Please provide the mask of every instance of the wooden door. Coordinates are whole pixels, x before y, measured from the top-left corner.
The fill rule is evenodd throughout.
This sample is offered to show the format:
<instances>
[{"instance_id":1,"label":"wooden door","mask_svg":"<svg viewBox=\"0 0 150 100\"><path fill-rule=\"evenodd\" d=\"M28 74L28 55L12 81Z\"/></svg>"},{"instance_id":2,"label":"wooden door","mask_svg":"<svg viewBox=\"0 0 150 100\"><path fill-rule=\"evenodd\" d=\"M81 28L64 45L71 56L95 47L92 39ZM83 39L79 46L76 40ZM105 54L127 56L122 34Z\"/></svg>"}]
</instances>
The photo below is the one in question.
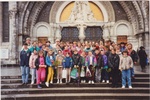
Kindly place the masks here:
<instances>
[{"instance_id":1,"label":"wooden door","mask_svg":"<svg viewBox=\"0 0 150 100\"><path fill-rule=\"evenodd\" d=\"M46 42L47 40L48 42L48 38L46 37L38 37L38 41L41 42L43 43L41 44L45 44Z\"/></svg>"},{"instance_id":2,"label":"wooden door","mask_svg":"<svg viewBox=\"0 0 150 100\"><path fill-rule=\"evenodd\" d=\"M122 42L127 43L127 36L123 35L125 36L117 36L117 44L120 44Z\"/></svg>"}]
</instances>

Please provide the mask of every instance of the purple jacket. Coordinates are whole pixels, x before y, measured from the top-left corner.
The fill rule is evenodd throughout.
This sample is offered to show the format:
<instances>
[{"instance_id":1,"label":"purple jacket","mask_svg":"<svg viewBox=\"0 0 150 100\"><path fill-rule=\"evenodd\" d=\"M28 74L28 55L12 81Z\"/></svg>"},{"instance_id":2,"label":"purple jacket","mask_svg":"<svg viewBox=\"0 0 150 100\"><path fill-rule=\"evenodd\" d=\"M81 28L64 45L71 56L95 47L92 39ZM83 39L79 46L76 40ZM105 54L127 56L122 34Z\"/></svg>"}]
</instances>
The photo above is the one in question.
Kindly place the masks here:
<instances>
[{"instance_id":1,"label":"purple jacket","mask_svg":"<svg viewBox=\"0 0 150 100\"><path fill-rule=\"evenodd\" d=\"M85 65L88 67L90 64L90 57L88 55L85 60ZM92 65L95 66L96 66L97 62L96 58L93 54L92 59L93 57Z\"/></svg>"},{"instance_id":2,"label":"purple jacket","mask_svg":"<svg viewBox=\"0 0 150 100\"><path fill-rule=\"evenodd\" d=\"M104 66L107 66L108 64L108 60L106 55L102 55L104 63Z\"/></svg>"}]
</instances>

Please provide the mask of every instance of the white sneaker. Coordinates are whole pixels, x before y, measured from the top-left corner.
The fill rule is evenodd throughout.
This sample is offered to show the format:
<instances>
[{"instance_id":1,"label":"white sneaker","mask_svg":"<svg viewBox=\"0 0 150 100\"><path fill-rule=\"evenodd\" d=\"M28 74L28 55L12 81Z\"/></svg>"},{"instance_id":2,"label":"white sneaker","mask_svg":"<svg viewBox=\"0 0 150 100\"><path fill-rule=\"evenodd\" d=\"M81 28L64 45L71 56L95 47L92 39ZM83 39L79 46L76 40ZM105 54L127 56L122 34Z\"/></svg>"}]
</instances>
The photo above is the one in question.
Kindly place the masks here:
<instances>
[{"instance_id":1,"label":"white sneaker","mask_svg":"<svg viewBox=\"0 0 150 100\"><path fill-rule=\"evenodd\" d=\"M91 82L92 81L87 82L90 84Z\"/></svg>"},{"instance_id":2,"label":"white sneaker","mask_svg":"<svg viewBox=\"0 0 150 100\"><path fill-rule=\"evenodd\" d=\"M109 80L107 80L106 82L108 85L109 81Z\"/></svg>"},{"instance_id":3,"label":"white sneaker","mask_svg":"<svg viewBox=\"0 0 150 100\"><path fill-rule=\"evenodd\" d=\"M57 81L57 85L59 82L59 78Z\"/></svg>"},{"instance_id":4,"label":"white sneaker","mask_svg":"<svg viewBox=\"0 0 150 100\"><path fill-rule=\"evenodd\" d=\"M101 82L104 83L106 81L104 80Z\"/></svg>"},{"instance_id":5,"label":"white sneaker","mask_svg":"<svg viewBox=\"0 0 150 100\"><path fill-rule=\"evenodd\" d=\"M46 86L49 87L49 83L47 82L45 82Z\"/></svg>"},{"instance_id":6,"label":"white sneaker","mask_svg":"<svg viewBox=\"0 0 150 100\"><path fill-rule=\"evenodd\" d=\"M53 82L54 81L49 82L52 84Z\"/></svg>"},{"instance_id":7,"label":"white sneaker","mask_svg":"<svg viewBox=\"0 0 150 100\"><path fill-rule=\"evenodd\" d=\"M122 88L125 88L125 86L122 86Z\"/></svg>"},{"instance_id":8,"label":"white sneaker","mask_svg":"<svg viewBox=\"0 0 150 100\"><path fill-rule=\"evenodd\" d=\"M132 86L129 86L129 89L132 89Z\"/></svg>"},{"instance_id":9,"label":"white sneaker","mask_svg":"<svg viewBox=\"0 0 150 100\"><path fill-rule=\"evenodd\" d=\"M85 83L85 80L82 82Z\"/></svg>"},{"instance_id":10,"label":"white sneaker","mask_svg":"<svg viewBox=\"0 0 150 100\"><path fill-rule=\"evenodd\" d=\"M60 81L60 84L62 84L62 81Z\"/></svg>"},{"instance_id":11,"label":"white sneaker","mask_svg":"<svg viewBox=\"0 0 150 100\"><path fill-rule=\"evenodd\" d=\"M35 83L32 81L31 84L32 85Z\"/></svg>"},{"instance_id":12,"label":"white sneaker","mask_svg":"<svg viewBox=\"0 0 150 100\"><path fill-rule=\"evenodd\" d=\"M94 81L92 81L92 84L94 84Z\"/></svg>"}]
</instances>

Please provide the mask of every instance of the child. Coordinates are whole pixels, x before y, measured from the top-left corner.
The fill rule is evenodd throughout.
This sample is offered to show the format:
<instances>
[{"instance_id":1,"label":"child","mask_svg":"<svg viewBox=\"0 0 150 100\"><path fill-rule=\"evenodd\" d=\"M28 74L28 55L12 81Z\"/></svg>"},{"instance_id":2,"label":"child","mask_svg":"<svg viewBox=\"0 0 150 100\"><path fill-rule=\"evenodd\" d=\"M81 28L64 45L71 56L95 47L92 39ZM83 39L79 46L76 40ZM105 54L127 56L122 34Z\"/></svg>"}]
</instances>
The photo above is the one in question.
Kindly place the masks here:
<instances>
[{"instance_id":1,"label":"child","mask_svg":"<svg viewBox=\"0 0 150 100\"><path fill-rule=\"evenodd\" d=\"M104 49L101 49L101 54L104 62L102 70L102 82L104 83L106 79L106 83L109 83L109 76L107 71L108 67L108 63L107 56L106 57Z\"/></svg>"},{"instance_id":2,"label":"child","mask_svg":"<svg viewBox=\"0 0 150 100\"><path fill-rule=\"evenodd\" d=\"M22 85L27 84L28 83L29 71L30 70L29 67L29 60L31 53L29 49L28 50L28 45L26 42L23 46L23 48L20 53L20 62L22 77Z\"/></svg>"},{"instance_id":3,"label":"child","mask_svg":"<svg viewBox=\"0 0 150 100\"><path fill-rule=\"evenodd\" d=\"M58 55L56 57L56 61L58 62L57 71L57 83L62 83L62 64L63 60L65 57L62 53L62 51L60 50L58 50Z\"/></svg>"},{"instance_id":4,"label":"child","mask_svg":"<svg viewBox=\"0 0 150 100\"><path fill-rule=\"evenodd\" d=\"M99 49L96 49L95 51L95 55L97 62L96 66L95 69L96 67L95 79L98 84L101 80L101 69L103 66L104 61L103 60L102 55L100 53Z\"/></svg>"},{"instance_id":5,"label":"child","mask_svg":"<svg viewBox=\"0 0 150 100\"><path fill-rule=\"evenodd\" d=\"M52 64L53 65L55 58L54 60L53 52L54 51L50 50L49 49L48 54L46 57L46 63L48 67L48 73L46 83L45 83L48 88L49 86L49 80L51 84L53 83L53 79L54 71Z\"/></svg>"},{"instance_id":6,"label":"child","mask_svg":"<svg viewBox=\"0 0 150 100\"><path fill-rule=\"evenodd\" d=\"M66 69L67 73L66 83L68 84L70 81L70 75L72 64L72 59L69 54L68 52L66 55L66 56L63 61L63 68Z\"/></svg>"},{"instance_id":7,"label":"child","mask_svg":"<svg viewBox=\"0 0 150 100\"><path fill-rule=\"evenodd\" d=\"M128 87L131 88L132 88L131 83L131 72L130 68L134 67L133 66L133 61L131 57L129 55L128 57L128 52L127 51L123 51L122 54L123 54L121 58L120 59L119 69L122 71L122 88L125 88L126 84L126 78L128 82Z\"/></svg>"},{"instance_id":8,"label":"child","mask_svg":"<svg viewBox=\"0 0 150 100\"><path fill-rule=\"evenodd\" d=\"M47 67L46 64L44 55L43 51L39 51L39 53L38 57L35 62L35 64L37 71L36 70L37 74L37 88L42 88L40 85L40 83L44 82L45 78L46 71L45 68Z\"/></svg>"},{"instance_id":9,"label":"child","mask_svg":"<svg viewBox=\"0 0 150 100\"><path fill-rule=\"evenodd\" d=\"M87 68L88 67L90 71L92 76L90 77L89 78L89 83L95 84L94 83L94 79L95 77L94 72L95 74L94 70L95 72L95 67L97 63L96 58L92 53L92 51L90 51L89 50L88 55L86 58L85 64Z\"/></svg>"},{"instance_id":10,"label":"child","mask_svg":"<svg viewBox=\"0 0 150 100\"><path fill-rule=\"evenodd\" d=\"M108 62L110 69L111 67L112 77L112 87L117 87L118 83L119 75L119 63L120 59L118 55L116 53L116 49L113 48L111 51L111 53L108 58Z\"/></svg>"},{"instance_id":11,"label":"child","mask_svg":"<svg viewBox=\"0 0 150 100\"><path fill-rule=\"evenodd\" d=\"M31 84L34 84L35 80L36 72L35 60L37 59L38 55L37 51L35 49L30 57L29 65L31 69L31 76L32 74L31 80Z\"/></svg>"},{"instance_id":12,"label":"child","mask_svg":"<svg viewBox=\"0 0 150 100\"><path fill-rule=\"evenodd\" d=\"M72 58L74 69L77 65L78 74L78 78L77 79L79 85L80 77L80 71L82 66L81 63L81 56L79 55L77 50L75 48L74 53L72 56Z\"/></svg>"},{"instance_id":13,"label":"child","mask_svg":"<svg viewBox=\"0 0 150 100\"><path fill-rule=\"evenodd\" d=\"M81 77L81 84L82 82L85 83L85 67L86 69L85 64L85 59L86 57L85 52L82 52L81 55L81 65L82 65L80 77Z\"/></svg>"}]
</instances>

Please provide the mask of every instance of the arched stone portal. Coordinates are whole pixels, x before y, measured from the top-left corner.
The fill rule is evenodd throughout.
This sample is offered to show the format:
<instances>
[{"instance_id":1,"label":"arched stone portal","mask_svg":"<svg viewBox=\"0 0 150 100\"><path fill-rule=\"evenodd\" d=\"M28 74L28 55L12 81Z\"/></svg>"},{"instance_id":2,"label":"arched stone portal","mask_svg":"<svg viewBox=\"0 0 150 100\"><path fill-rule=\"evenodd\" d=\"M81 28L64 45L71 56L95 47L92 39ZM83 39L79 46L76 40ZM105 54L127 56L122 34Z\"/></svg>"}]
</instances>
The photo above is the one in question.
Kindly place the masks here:
<instances>
[{"instance_id":1,"label":"arched stone portal","mask_svg":"<svg viewBox=\"0 0 150 100\"><path fill-rule=\"evenodd\" d=\"M60 26L56 28L58 29L60 33L54 34L53 34L56 38L58 34L60 40L62 36L62 31L63 27L68 27L69 30L69 27L77 27L79 31L78 39L82 42L84 41L86 37L85 34L89 33L89 31L86 31L88 33L85 33L85 31L87 27L94 27L92 28L96 30L94 31L98 31L97 28L97 27L101 27L105 25L110 21L108 20L115 21L114 12L112 8L111 10L111 18L108 17L109 14L110 16L110 13L108 13L106 7L103 5L107 3L101 2L92 2L84 1L74 2L70 2L66 1L68 2L63 2L60 6L60 1L59 3L59 7L57 10L56 4L58 7L58 2L54 3L54 4L51 11L50 16L50 22L52 22L56 25L53 26ZM97 33L97 37L100 39L102 38L103 32L101 31L98 35ZM112 6L109 2L107 5L111 6L109 7L111 8ZM93 39L96 38L96 35L92 35L95 36ZM69 39L73 40L75 39L71 38ZM55 15L53 14L54 12L55 10ZM72 36L73 38L74 34L72 34ZM69 35L70 37L71 35L71 34ZM57 31L56 29L55 31ZM66 32L65 34L67 34ZM88 35L87 37L89 37ZM63 38L62 40L64 40Z\"/></svg>"}]
</instances>

